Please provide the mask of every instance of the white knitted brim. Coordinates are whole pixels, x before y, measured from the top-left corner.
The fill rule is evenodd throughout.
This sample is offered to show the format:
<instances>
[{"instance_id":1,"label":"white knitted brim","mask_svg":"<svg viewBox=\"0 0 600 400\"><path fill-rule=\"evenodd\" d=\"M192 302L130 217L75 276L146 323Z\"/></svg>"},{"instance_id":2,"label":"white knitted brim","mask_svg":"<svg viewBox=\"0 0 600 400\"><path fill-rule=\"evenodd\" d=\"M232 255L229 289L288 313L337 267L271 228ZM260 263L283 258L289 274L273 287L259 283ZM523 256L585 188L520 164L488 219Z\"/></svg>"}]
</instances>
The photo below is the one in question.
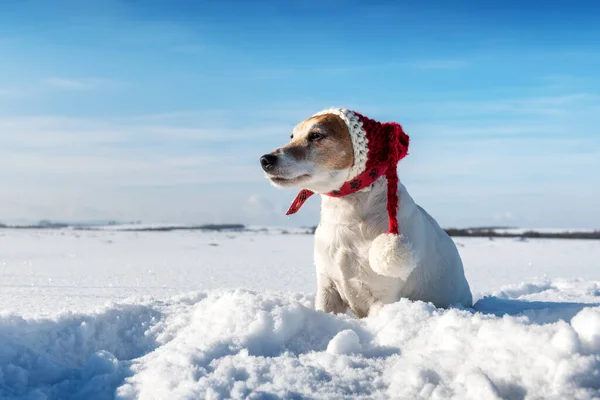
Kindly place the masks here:
<instances>
[{"instance_id":1,"label":"white knitted brim","mask_svg":"<svg viewBox=\"0 0 600 400\"><path fill-rule=\"evenodd\" d=\"M329 114L334 114L341 118L347 125L350 133L354 152L354 163L349 174L348 180L352 179L365 171L368 153L368 140L364 129L362 123L352 111L344 108L330 108L321 111L313 115L314 116Z\"/></svg>"}]
</instances>

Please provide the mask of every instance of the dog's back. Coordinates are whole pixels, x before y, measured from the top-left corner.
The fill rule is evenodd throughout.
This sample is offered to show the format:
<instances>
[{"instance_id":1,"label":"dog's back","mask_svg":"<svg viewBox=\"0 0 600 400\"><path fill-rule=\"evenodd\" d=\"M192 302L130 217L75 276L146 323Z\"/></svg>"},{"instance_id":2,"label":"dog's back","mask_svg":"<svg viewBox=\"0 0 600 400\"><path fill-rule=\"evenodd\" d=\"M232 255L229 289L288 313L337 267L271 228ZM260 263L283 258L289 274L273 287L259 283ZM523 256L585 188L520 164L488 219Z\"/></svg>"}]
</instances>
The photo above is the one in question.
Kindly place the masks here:
<instances>
[{"instance_id":1,"label":"dog's back","mask_svg":"<svg viewBox=\"0 0 600 400\"><path fill-rule=\"evenodd\" d=\"M400 185L400 195L413 205L402 203L405 208L410 209L414 207L415 213L405 220L401 214L399 221L403 234L409 237L414 247L417 265L407 280L402 292L403 296L410 299L430 302L439 307L446 307L454 305L460 305L468 307L472 306L472 295L464 273L462 261L454 242L432 217L420 206L415 204L403 185ZM412 230L402 228L404 222L406 227L411 226Z\"/></svg>"}]
</instances>

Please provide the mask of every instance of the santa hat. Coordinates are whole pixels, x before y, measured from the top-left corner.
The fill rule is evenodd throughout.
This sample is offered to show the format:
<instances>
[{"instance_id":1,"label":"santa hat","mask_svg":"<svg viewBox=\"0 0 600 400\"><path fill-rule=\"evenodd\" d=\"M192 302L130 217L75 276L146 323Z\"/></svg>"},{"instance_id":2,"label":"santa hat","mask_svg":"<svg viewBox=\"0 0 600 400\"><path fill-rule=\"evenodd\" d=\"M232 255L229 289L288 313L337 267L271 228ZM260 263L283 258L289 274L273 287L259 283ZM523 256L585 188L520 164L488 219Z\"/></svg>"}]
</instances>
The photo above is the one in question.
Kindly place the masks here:
<instances>
[{"instance_id":1,"label":"santa hat","mask_svg":"<svg viewBox=\"0 0 600 400\"><path fill-rule=\"evenodd\" d=\"M323 194L334 197L341 197L364 189L381 177L385 175L387 182L387 209L389 220L389 228L388 233L380 235L373 241L369 253L369 259L371 267L374 271L382 275L406 278L414 266L414 262L410 246L399 232L397 215L398 207L398 184L397 163L408 154L409 138L398 123L391 122L381 123L366 117L356 112L342 108L333 108L322 111L314 115L332 114L337 115L347 126L351 137L354 153L354 163L350 170L348 179L339 189ZM307 190L302 190L296 198L286 215L294 214L314 192ZM398 268L400 265L407 268Z\"/></svg>"}]
</instances>

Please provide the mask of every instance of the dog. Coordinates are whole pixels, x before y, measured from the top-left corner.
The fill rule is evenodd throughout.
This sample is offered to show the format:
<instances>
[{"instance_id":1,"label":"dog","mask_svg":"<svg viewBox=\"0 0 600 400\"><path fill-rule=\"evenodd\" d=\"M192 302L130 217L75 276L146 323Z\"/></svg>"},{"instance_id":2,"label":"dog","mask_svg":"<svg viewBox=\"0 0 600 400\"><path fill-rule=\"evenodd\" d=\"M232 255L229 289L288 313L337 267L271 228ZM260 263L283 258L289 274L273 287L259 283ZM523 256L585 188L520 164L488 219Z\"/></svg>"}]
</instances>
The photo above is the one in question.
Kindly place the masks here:
<instances>
[{"instance_id":1,"label":"dog","mask_svg":"<svg viewBox=\"0 0 600 400\"><path fill-rule=\"evenodd\" d=\"M302 188L287 214L295 213L311 194L318 193L322 199L320 219L315 235L314 253L317 281L315 309L331 313L345 313L348 309L360 318L373 315L383 306L403 298L428 302L443 309L452 306L472 307L472 296L458 251L453 241L431 216L414 201L397 177L397 162L408 152L408 137L397 123L378 123L348 109L337 108L324 110L304 120L293 129L289 143L261 157L260 163L267 179L278 188Z\"/></svg>"}]
</instances>

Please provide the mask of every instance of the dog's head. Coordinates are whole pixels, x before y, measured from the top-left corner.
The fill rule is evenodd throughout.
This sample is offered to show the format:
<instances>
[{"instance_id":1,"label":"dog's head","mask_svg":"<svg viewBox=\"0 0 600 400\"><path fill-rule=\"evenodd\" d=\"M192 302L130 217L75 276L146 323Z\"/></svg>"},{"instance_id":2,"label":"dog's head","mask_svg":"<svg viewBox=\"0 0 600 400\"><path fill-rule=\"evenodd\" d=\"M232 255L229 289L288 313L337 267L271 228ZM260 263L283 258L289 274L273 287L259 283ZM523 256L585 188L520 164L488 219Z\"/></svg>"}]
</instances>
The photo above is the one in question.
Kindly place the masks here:
<instances>
[{"instance_id":1,"label":"dog's head","mask_svg":"<svg viewBox=\"0 0 600 400\"><path fill-rule=\"evenodd\" d=\"M289 143L260 158L260 162L267 178L277 187L298 187L311 190L318 193L325 193L339 188L347 179L354 162L354 153L352 141L348 127L344 121L336 114L322 114L304 120L294 128Z\"/></svg>"}]
</instances>

